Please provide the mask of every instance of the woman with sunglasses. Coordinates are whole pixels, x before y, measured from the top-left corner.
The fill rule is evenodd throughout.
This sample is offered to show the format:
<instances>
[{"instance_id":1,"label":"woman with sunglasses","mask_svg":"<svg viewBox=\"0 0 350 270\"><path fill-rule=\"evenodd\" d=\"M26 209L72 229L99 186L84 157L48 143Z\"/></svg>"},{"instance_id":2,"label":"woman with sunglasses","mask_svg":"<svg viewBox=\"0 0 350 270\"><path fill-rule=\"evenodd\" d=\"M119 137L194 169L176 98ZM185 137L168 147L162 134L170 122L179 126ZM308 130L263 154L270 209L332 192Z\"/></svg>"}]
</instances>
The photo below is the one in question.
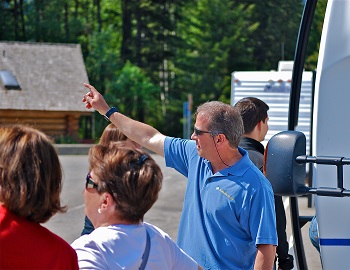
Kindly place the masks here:
<instances>
[{"instance_id":1,"label":"woman with sunglasses","mask_svg":"<svg viewBox=\"0 0 350 270\"><path fill-rule=\"evenodd\" d=\"M41 132L32 128L20 125L0 126L0 269L78 269L77 255L70 245L58 236L39 224L46 222L57 212L65 212L65 207L61 205L60 196L62 185L62 169L56 151L49 138Z\"/></svg>"},{"instance_id":2,"label":"woman with sunglasses","mask_svg":"<svg viewBox=\"0 0 350 270\"><path fill-rule=\"evenodd\" d=\"M85 207L85 212L95 228L92 233L82 236L73 242L72 247L76 250L80 269L202 269L197 263L180 249L168 235L158 228L143 221L144 215L156 201L161 188L163 176L160 168L150 156L141 151L127 145L123 142L112 142L107 145L96 145L91 148L89 153L90 171L86 178L84 195Z\"/></svg>"},{"instance_id":3,"label":"woman with sunglasses","mask_svg":"<svg viewBox=\"0 0 350 270\"><path fill-rule=\"evenodd\" d=\"M135 142L131 140L120 131L114 124L110 123L111 124L107 125L103 132L99 141L99 144L107 145L111 142L124 141L131 146L137 148L135 149L140 149L141 147L140 145ZM81 235L89 234L90 233L94 230L94 226L93 225L87 216L85 216L84 225L83 231L82 231Z\"/></svg>"}]
</instances>

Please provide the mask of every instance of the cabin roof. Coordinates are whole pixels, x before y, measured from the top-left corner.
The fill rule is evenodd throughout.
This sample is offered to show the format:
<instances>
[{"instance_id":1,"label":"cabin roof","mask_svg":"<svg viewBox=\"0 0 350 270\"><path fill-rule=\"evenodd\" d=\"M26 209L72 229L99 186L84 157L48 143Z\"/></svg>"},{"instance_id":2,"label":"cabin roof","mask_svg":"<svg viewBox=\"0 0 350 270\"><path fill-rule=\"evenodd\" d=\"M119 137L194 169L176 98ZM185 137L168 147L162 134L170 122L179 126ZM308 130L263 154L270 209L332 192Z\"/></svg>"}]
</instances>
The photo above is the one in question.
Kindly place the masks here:
<instances>
[{"instance_id":1,"label":"cabin roof","mask_svg":"<svg viewBox=\"0 0 350 270\"><path fill-rule=\"evenodd\" d=\"M82 83L88 82L87 74L82 55L80 44L61 44L39 43L15 42L0 42L0 71L7 71L2 74L12 74L19 85L20 89L16 88L7 87L0 77L0 109L29 110L64 111L79 111L81 112L92 111L87 109L81 101L83 95L87 92Z\"/></svg>"}]
</instances>

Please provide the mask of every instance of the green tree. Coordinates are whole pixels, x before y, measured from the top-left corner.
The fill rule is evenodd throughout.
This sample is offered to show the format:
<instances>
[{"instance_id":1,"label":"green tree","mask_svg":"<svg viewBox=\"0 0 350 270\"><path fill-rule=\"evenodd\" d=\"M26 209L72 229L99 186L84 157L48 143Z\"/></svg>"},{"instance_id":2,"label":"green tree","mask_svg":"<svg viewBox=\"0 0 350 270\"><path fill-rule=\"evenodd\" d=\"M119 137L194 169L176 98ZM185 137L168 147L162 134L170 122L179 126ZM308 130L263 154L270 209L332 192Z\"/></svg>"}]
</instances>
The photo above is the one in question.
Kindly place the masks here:
<instances>
[{"instance_id":1,"label":"green tree","mask_svg":"<svg viewBox=\"0 0 350 270\"><path fill-rule=\"evenodd\" d=\"M161 101L157 110L163 120L167 122L167 119L174 119L173 111L181 110L182 106L174 107L174 103L171 96L175 89L174 67L173 63L178 42L176 31L177 22L181 19L180 7L187 1L182 0L174 1L161 0L157 1L145 0L137 1L131 0L124 0L122 3L122 21L123 37L121 47L121 58L123 62L129 61L142 69L151 80L154 85L158 85L161 89L161 93L158 97ZM162 126L167 134L174 134L178 133L174 126L166 124ZM144 115L143 107L139 107L139 111L136 115Z\"/></svg>"},{"instance_id":2,"label":"green tree","mask_svg":"<svg viewBox=\"0 0 350 270\"><path fill-rule=\"evenodd\" d=\"M179 27L180 37L187 42L186 47L178 48L176 61L178 85L185 92L192 93L194 97L194 104L197 105L205 101L221 99L227 101L227 97L222 92L227 89L230 84L230 75L232 71L248 65L251 60L251 48L248 47L247 39L249 34L255 29L255 25L250 19L252 10L252 6L235 1L225 0L200 0L190 4L185 10L186 19Z\"/></svg>"},{"instance_id":3,"label":"green tree","mask_svg":"<svg viewBox=\"0 0 350 270\"><path fill-rule=\"evenodd\" d=\"M25 26L24 15L24 5L23 0L1 0L0 3L0 40L13 40L22 41L26 40Z\"/></svg>"},{"instance_id":4,"label":"green tree","mask_svg":"<svg viewBox=\"0 0 350 270\"><path fill-rule=\"evenodd\" d=\"M324 19L325 12L327 4L327 0L318 0L313 21L308 43L308 47L306 61L305 68L309 70L314 70L317 66L319 48L322 30Z\"/></svg>"},{"instance_id":5,"label":"green tree","mask_svg":"<svg viewBox=\"0 0 350 270\"><path fill-rule=\"evenodd\" d=\"M121 109L134 118L158 126L166 134L174 136L182 136L182 103L187 100L188 94L192 94L195 107L204 101L218 99L228 103L230 99L231 72L238 70L263 70L276 69L278 60L293 58L302 9L301 1L287 0L283 1L271 0L262 1L252 0L126 0L109 1L105 0L0 0L0 40L63 43L77 43L81 45L90 83L103 93L108 93L109 97L116 96L114 101L123 104ZM315 67L317 60L319 40L326 0L319 0L312 32L310 36L307 62L307 66ZM99 120L97 133L107 124ZM281 44L284 44L284 54L281 53Z\"/></svg>"},{"instance_id":6,"label":"green tree","mask_svg":"<svg viewBox=\"0 0 350 270\"><path fill-rule=\"evenodd\" d=\"M159 117L161 116L158 111L160 100L160 87L152 83L152 82L144 72L142 69L132 64L128 61L122 68L121 70L116 72L116 80L108 83L105 94L106 99L110 104L114 104L125 114L135 119L139 119L140 121L145 122L157 127L162 131L162 127L158 124L162 122ZM141 112L145 112L141 115L139 113Z\"/></svg>"},{"instance_id":7,"label":"green tree","mask_svg":"<svg viewBox=\"0 0 350 270\"><path fill-rule=\"evenodd\" d=\"M257 22L258 26L254 32L250 36L250 42L252 47L254 47L253 54L253 64L256 70L266 70L277 69L278 62L281 60L293 60L295 51L297 37L302 13L303 9L303 5L301 1L293 1L289 0L281 1L275 0L263 1L255 0L254 3L255 6L253 14L253 21Z\"/></svg>"}]
</instances>

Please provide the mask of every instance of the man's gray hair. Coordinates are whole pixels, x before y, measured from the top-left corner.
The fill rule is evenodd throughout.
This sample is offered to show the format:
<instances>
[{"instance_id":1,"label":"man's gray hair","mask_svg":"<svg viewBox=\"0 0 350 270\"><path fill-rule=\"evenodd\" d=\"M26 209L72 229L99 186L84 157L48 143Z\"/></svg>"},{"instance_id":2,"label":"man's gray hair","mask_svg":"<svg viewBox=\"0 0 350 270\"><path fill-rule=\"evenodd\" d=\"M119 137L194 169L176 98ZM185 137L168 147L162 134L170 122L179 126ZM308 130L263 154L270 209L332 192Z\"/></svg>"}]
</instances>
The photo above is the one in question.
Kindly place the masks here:
<instances>
[{"instance_id":1,"label":"man's gray hair","mask_svg":"<svg viewBox=\"0 0 350 270\"><path fill-rule=\"evenodd\" d=\"M207 129L212 132L213 135L224 134L229 142L230 146L234 148L237 148L240 142L244 129L242 118L237 109L232 106L219 101L210 101L201 105L197 108L196 115L200 113L204 114L208 119L208 124Z\"/></svg>"}]
</instances>

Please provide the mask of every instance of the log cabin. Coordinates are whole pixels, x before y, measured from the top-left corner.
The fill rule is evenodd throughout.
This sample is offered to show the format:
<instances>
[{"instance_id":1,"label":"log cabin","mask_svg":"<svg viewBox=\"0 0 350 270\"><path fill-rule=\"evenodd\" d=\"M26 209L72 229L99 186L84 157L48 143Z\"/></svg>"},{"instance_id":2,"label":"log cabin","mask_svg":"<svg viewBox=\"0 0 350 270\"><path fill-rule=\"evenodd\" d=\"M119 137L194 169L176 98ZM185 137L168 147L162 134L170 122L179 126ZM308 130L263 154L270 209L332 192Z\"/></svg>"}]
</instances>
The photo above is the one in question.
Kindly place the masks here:
<instances>
[{"instance_id":1,"label":"log cabin","mask_svg":"<svg viewBox=\"0 0 350 270\"><path fill-rule=\"evenodd\" d=\"M37 128L53 138L57 141L63 138L68 138L73 141L81 142L92 138L93 111L85 108L81 100L86 91L83 83L89 81L82 55L80 44L59 44L16 42L0 42L0 123L7 124L17 123L26 124Z\"/></svg>"}]
</instances>

